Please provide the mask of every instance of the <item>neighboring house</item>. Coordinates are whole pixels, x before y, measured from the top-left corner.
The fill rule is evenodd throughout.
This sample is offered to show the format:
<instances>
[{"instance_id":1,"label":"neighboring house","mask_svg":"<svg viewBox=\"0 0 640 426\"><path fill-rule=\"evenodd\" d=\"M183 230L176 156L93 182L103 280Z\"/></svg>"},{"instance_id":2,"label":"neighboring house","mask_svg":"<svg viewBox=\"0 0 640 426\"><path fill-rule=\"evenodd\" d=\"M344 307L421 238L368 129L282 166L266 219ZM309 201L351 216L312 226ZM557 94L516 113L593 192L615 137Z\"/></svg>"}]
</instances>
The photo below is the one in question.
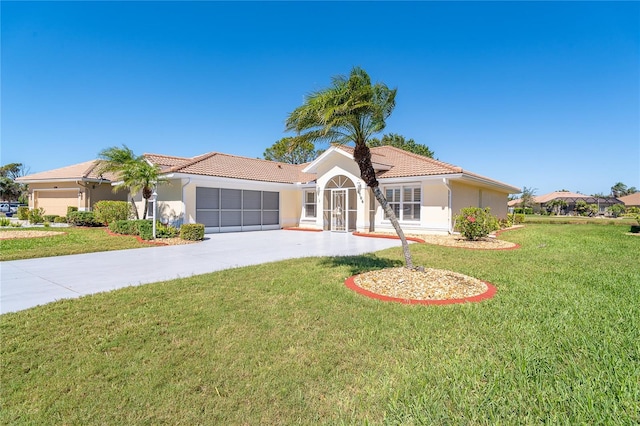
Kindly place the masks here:
<instances>
[{"instance_id":1,"label":"neighboring house","mask_svg":"<svg viewBox=\"0 0 640 426\"><path fill-rule=\"evenodd\" d=\"M553 210L554 200L563 200L567 204L560 209L560 214L567 215L573 214L575 211L576 201L582 200L589 204L597 204L599 214L605 214L607 208L615 204L622 204L619 200L614 197L596 197L583 194L564 191L557 191L542 195L532 197L533 209L535 213L540 213L541 211L550 212ZM508 201L508 207L520 207L521 199Z\"/></svg>"},{"instance_id":2,"label":"neighboring house","mask_svg":"<svg viewBox=\"0 0 640 426\"><path fill-rule=\"evenodd\" d=\"M147 160L160 166L168 182L157 187L157 217L164 222L179 225L183 223L203 223L207 233L219 232L261 230L299 227L341 232L362 231L395 231L370 191L359 177L360 173L352 155L353 149L346 146L332 146L310 164L294 165L213 152L190 158L145 153ZM490 207L493 215L507 217L507 195L520 192L519 188L472 173L455 166L388 146L371 148L372 160L382 190L396 213L404 231L408 233L452 233L454 217L464 207ZM28 184L32 175L22 179ZM144 205L138 194L139 208Z\"/></svg>"},{"instance_id":3,"label":"neighboring house","mask_svg":"<svg viewBox=\"0 0 640 426\"><path fill-rule=\"evenodd\" d=\"M119 191L114 194L112 184L113 175L108 174L102 175L96 173L96 160L48 171L32 174L17 178L17 182L28 184L29 188L29 208L43 208L48 215L55 215L66 216L68 206L77 207L79 211L91 210L97 201L104 200L119 200L126 201L128 195L126 190Z\"/></svg>"},{"instance_id":4,"label":"neighboring house","mask_svg":"<svg viewBox=\"0 0 640 426\"><path fill-rule=\"evenodd\" d=\"M635 207L640 208L640 192L637 192L632 194L620 197L617 199L623 203L624 203L625 207Z\"/></svg>"}]
</instances>

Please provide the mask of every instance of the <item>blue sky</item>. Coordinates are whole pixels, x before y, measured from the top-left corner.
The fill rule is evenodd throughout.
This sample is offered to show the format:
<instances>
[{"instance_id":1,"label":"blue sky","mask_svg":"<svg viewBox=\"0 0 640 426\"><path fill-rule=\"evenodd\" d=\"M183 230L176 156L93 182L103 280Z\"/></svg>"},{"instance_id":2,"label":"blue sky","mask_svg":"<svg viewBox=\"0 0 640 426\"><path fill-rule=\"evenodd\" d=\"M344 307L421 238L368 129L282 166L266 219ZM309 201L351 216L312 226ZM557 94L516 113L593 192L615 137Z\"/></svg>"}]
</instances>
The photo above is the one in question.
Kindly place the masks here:
<instances>
[{"instance_id":1,"label":"blue sky","mask_svg":"<svg viewBox=\"0 0 640 426\"><path fill-rule=\"evenodd\" d=\"M354 65L364 68L373 79L398 89L397 104L384 132L398 133L430 147L438 159L519 187L536 188L537 195L564 188L585 193L607 193L616 181L640 188L640 3L636 2L54 2L1 2L1 163L22 162L34 173L94 159L103 148L125 144L139 154L150 152L187 157L213 151L260 158L265 149L284 136L284 120L309 92L329 86L332 76L348 73Z\"/></svg>"}]
</instances>

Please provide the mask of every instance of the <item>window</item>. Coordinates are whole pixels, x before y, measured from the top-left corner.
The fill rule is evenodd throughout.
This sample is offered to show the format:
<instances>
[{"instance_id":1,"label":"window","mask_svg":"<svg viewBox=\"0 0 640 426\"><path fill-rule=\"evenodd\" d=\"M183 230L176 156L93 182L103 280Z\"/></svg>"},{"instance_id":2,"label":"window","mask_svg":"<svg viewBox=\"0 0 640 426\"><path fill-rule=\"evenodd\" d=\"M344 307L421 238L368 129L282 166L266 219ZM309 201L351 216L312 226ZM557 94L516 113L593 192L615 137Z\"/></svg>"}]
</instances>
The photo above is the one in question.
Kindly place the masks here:
<instances>
[{"instance_id":1,"label":"window","mask_svg":"<svg viewBox=\"0 0 640 426\"><path fill-rule=\"evenodd\" d=\"M304 211L305 217L312 218L316 218L316 194L315 190L309 190L304 192Z\"/></svg>"},{"instance_id":2,"label":"window","mask_svg":"<svg viewBox=\"0 0 640 426\"><path fill-rule=\"evenodd\" d=\"M419 186L400 186L398 187L389 187L385 188L385 196L396 216L401 221L420 221L421 189ZM385 213L385 219L389 218Z\"/></svg>"}]
</instances>

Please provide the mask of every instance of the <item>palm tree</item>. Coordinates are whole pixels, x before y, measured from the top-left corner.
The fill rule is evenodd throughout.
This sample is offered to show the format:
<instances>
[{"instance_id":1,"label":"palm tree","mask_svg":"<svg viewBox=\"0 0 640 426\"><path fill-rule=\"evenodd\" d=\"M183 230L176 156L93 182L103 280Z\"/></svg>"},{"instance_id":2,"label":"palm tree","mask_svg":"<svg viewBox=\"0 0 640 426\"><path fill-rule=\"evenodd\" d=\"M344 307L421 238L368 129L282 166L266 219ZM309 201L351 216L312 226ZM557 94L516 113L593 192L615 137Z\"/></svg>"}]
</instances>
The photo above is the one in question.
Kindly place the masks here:
<instances>
[{"instance_id":1,"label":"palm tree","mask_svg":"<svg viewBox=\"0 0 640 426\"><path fill-rule=\"evenodd\" d=\"M99 158L98 173L110 172L115 173L120 180L113 191L124 188L129 190L131 198L130 198L136 218L139 218L138 211L133 196L142 190L142 195L145 202L143 217L145 220L147 212L149 200L152 196L154 187L158 184L167 181L161 175L161 171L158 166L150 163L142 156L136 156L131 149L124 144L122 148L116 147L112 147L102 150L99 154Z\"/></svg>"},{"instance_id":2,"label":"palm tree","mask_svg":"<svg viewBox=\"0 0 640 426\"><path fill-rule=\"evenodd\" d=\"M372 85L369 75L362 69L354 66L348 78L341 76L334 77L330 87L310 94L306 98L304 104L290 113L286 121L286 131L297 131L300 137L315 143L322 142L345 144L351 142L355 144L353 157L360 169L361 178L371 190L392 224L401 241L407 268L413 266L407 241L396 217L379 187L371 160L371 154L368 143L372 136L385 128L385 121L394 109L397 89L389 89L383 82Z\"/></svg>"}]
</instances>

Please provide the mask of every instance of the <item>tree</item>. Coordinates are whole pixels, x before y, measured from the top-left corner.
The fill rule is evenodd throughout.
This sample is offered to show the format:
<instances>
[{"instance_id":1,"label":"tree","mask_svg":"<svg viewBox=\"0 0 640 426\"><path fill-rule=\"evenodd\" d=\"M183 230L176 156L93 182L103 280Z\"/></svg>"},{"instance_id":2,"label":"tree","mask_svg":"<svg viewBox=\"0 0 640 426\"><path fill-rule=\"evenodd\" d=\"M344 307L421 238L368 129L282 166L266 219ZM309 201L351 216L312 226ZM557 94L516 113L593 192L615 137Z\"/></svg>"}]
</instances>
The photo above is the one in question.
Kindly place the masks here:
<instances>
[{"instance_id":1,"label":"tree","mask_svg":"<svg viewBox=\"0 0 640 426\"><path fill-rule=\"evenodd\" d=\"M617 182L614 186L611 187L611 195L616 198L622 196L627 195L627 186L621 182Z\"/></svg>"},{"instance_id":2,"label":"tree","mask_svg":"<svg viewBox=\"0 0 640 426\"><path fill-rule=\"evenodd\" d=\"M382 135L382 139L373 138L368 142L369 147L391 146L426 157L433 158L434 152L430 150L428 146L416 143L413 139L406 140L404 136L392 133Z\"/></svg>"},{"instance_id":3,"label":"tree","mask_svg":"<svg viewBox=\"0 0 640 426\"><path fill-rule=\"evenodd\" d=\"M321 152L315 150L315 146L312 142L296 137L284 137L265 150L263 154L264 159L272 161L275 161L292 164L302 164L313 160Z\"/></svg>"},{"instance_id":4,"label":"tree","mask_svg":"<svg viewBox=\"0 0 640 426\"><path fill-rule=\"evenodd\" d=\"M148 207L148 202L152 195L154 186L167 180L161 176L161 171L159 166L150 163L142 156L136 156L131 149L124 144L122 148L116 147L112 147L102 150L99 154L99 158L98 173L110 172L115 173L121 181L114 187L114 191L124 188L130 190L131 202L137 219L138 213L133 196L142 190L142 196L145 201L143 219L146 219Z\"/></svg>"},{"instance_id":5,"label":"tree","mask_svg":"<svg viewBox=\"0 0 640 426\"><path fill-rule=\"evenodd\" d=\"M28 187L26 184L22 184L14 181L19 177L24 176L28 173L29 169L21 163L11 163L0 167L0 197L4 200L9 201L18 200L27 203Z\"/></svg>"},{"instance_id":6,"label":"tree","mask_svg":"<svg viewBox=\"0 0 640 426\"><path fill-rule=\"evenodd\" d=\"M14 181L16 178L24 176L29 173L29 169L21 163L11 163L0 167L0 176L9 178Z\"/></svg>"},{"instance_id":7,"label":"tree","mask_svg":"<svg viewBox=\"0 0 640 426\"><path fill-rule=\"evenodd\" d=\"M369 76L362 68L354 67L351 71L349 77L335 76L330 87L312 93L306 97L303 104L290 113L286 121L286 130L296 132L300 137L313 143L322 142L343 144L351 142L355 144L353 157L359 167L361 178L372 191L376 199L382 207L402 242L403 251L407 267L413 268L411 256L407 241L396 217L379 187L371 160L371 153L368 144L373 134L380 132L386 127L386 120L394 109L397 89L390 89L383 83L372 84Z\"/></svg>"},{"instance_id":8,"label":"tree","mask_svg":"<svg viewBox=\"0 0 640 426\"><path fill-rule=\"evenodd\" d=\"M523 189L522 194L520 198L520 207L523 209L523 213L526 212L526 208L533 208L533 204L534 204L533 200L535 195L536 188L529 188L525 186Z\"/></svg>"},{"instance_id":9,"label":"tree","mask_svg":"<svg viewBox=\"0 0 640 426\"><path fill-rule=\"evenodd\" d=\"M556 198L547 203L547 207L551 209L550 212L556 215L560 215L565 208L566 208L568 204L564 199Z\"/></svg>"}]
</instances>

